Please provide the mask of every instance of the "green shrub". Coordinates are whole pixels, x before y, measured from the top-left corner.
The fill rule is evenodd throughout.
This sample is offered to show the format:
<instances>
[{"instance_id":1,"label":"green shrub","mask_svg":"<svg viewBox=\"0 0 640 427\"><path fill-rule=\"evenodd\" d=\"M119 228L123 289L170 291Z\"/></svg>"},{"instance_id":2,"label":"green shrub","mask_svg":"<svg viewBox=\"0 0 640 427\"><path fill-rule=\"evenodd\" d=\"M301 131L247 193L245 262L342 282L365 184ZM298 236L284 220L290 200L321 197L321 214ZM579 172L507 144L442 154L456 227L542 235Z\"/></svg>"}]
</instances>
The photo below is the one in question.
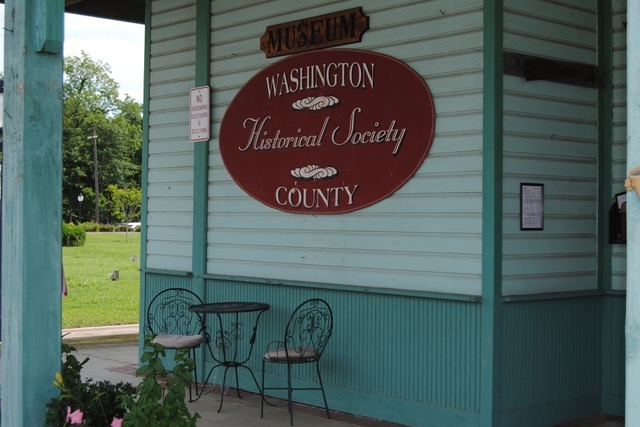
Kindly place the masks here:
<instances>
[{"instance_id":1,"label":"green shrub","mask_svg":"<svg viewBox=\"0 0 640 427\"><path fill-rule=\"evenodd\" d=\"M114 418L122 418L127 411L120 403L126 396L135 396L136 388L131 383L121 382L114 384L108 381L101 381L95 382L90 379L83 381L81 377L81 370L83 366L89 359L85 358L81 363L72 353L76 349L63 342L62 351L64 360L61 372L57 374L53 384L61 390L60 397L51 399L46 405L47 409L45 420L45 427L61 427L69 425L67 421L67 415L69 411L80 410L83 415L84 425L95 427L109 427Z\"/></svg>"},{"instance_id":2,"label":"green shrub","mask_svg":"<svg viewBox=\"0 0 640 427\"><path fill-rule=\"evenodd\" d=\"M128 410L124 417L124 425L140 427L194 427L200 416L196 411L192 416L185 402L185 390L191 386L192 380L191 374L195 365L194 361L188 357L186 349L176 350L174 358L175 364L172 371L172 375L166 382L166 388L161 386L157 377L164 377L168 374L162 362L162 357L166 356L165 348L161 345L153 342L154 336L145 336L145 350L141 358L143 365L136 371L136 375L145 377L137 386L135 394L123 394L122 399L123 404Z\"/></svg>"},{"instance_id":3,"label":"green shrub","mask_svg":"<svg viewBox=\"0 0 640 427\"><path fill-rule=\"evenodd\" d=\"M72 224L62 223L62 245L67 247L71 247L84 246L86 239L86 233L80 226Z\"/></svg>"},{"instance_id":4,"label":"green shrub","mask_svg":"<svg viewBox=\"0 0 640 427\"><path fill-rule=\"evenodd\" d=\"M84 222L79 224L79 226L86 232L94 232L99 230L99 224L92 222Z\"/></svg>"},{"instance_id":5,"label":"green shrub","mask_svg":"<svg viewBox=\"0 0 640 427\"><path fill-rule=\"evenodd\" d=\"M61 392L60 397L51 399L46 405L45 427L65 427L71 424L79 424L94 427L108 427L124 419L124 426L147 427L195 427L200 416L196 411L192 416L185 402L185 389L190 387L192 380L191 372L194 368L194 361L187 357L187 350L177 350L174 358L175 362L172 376L166 380L166 387L162 387L158 380L158 376L166 377L168 373L164 367L160 357L166 356L164 347L152 342L153 336L147 336L145 340L145 350L141 359L144 365L137 370L136 375L145 377L136 388L130 383L121 382L116 384L105 381L82 380L81 369L89 359L85 358L81 363L72 353L75 349L67 344L62 344L63 362L61 372L56 373L54 384ZM79 421L72 418L79 416Z\"/></svg>"}]
</instances>

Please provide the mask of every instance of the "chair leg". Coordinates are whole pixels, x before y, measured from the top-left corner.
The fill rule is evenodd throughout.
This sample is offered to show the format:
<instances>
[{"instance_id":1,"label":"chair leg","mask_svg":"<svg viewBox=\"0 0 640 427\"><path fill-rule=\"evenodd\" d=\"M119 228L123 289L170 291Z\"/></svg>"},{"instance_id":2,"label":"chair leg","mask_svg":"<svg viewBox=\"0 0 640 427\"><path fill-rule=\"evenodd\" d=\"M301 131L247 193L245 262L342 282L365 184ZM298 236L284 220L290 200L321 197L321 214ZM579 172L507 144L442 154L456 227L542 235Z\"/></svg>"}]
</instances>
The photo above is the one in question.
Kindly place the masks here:
<instances>
[{"instance_id":1,"label":"chair leg","mask_svg":"<svg viewBox=\"0 0 640 427\"><path fill-rule=\"evenodd\" d=\"M261 418L263 418L264 402L265 396L264 398L264 393L265 373L265 361L263 358L262 365L262 375L261 386L262 384L261 391Z\"/></svg>"},{"instance_id":2,"label":"chair leg","mask_svg":"<svg viewBox=\"0 0 640 427\"><path fill-rule=\"evenodd\" d=\"M192 383L189 388L189 402L193 402L194 401L192 397L192 386L195 387L196 392L196 396L199 396L198 390L197 373L197 365L196 352L195 348L191 348L189 352L193 357L192 356L194 363L194 374Z\"/></svg>"},{"instance_id":3,"label":"chair leg","mask_svg":"<svg viewBox=\"0 0 640 427\"><path fill-rule=\"evenodd\" d=\"M321 376L318 362L316 362L316 368L319 382L322 395L324 402L327 415L328 418L331 418L328 406L324 388Z\"/></svg>"},{"instance_id":4,"label":"chair leg","mask_svg":"<svg viewBox=\"0 0 640 427\"><path fill-rule=\"evenodd\" d=\"M293 426L293 417L292 396L292 389L291 370L291 366L288 362L287 366L288 382L288 407L290 415L290 425Z\"/></svg>"}]
</instances>

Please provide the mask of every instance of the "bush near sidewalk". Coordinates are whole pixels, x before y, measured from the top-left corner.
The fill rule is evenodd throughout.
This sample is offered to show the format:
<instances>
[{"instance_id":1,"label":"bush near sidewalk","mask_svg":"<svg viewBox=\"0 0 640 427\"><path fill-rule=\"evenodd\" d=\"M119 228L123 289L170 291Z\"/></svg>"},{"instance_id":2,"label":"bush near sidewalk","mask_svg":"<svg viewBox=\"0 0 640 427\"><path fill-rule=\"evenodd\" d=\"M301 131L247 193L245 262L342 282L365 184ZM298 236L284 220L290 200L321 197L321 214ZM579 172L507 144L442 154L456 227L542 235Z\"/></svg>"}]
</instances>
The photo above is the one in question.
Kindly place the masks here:
<instances>
[{"instance_id":1,"label":"bush near sidewalk","mask_svg":"<svg viewBox=\"0 0 640 427\"><path fill-rule=\"evenodd\" d=\"M83 246L86 240L86 232L80 226L62 222L62 247L70 247Z\"/></svg>"}]
</instances>

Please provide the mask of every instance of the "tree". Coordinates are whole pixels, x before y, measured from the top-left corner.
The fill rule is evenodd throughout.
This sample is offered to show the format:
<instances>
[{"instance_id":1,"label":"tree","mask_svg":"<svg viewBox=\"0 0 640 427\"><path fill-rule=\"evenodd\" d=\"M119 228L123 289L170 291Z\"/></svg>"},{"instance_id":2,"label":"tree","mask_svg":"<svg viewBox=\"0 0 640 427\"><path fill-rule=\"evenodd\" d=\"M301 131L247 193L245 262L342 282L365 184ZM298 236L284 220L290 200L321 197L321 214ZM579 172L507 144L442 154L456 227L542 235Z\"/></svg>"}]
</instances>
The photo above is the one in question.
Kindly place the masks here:
<instances>
[{"instance_id":1,"label":"tree","mask_svg":"<svg viewBox=\"0 0 640 427\"><path fill-rule=\"evenodd\" d=\"M127 96L124 100L120 99L118 91L119 86L110 75L111 70L109 65L92 59L83 51L80 56L66 57L64 64L63 103L63 218L75 218L79 221L95 217L95 178L94 169L97 167L100 222L111 222L114 218L111 208L110 192L106 191L111 184L123 189L140 189L141 179L142 106L133 99ZM83 194L82 218L80 218L79 194ZM94 130L97 137L95 147L93 138ZM94 160L94 155L97 156L97 166Z\"/></svg>"},{"instance_id":2,"label":"tree","mask_svg":"<svg viewBox=\"0 0 640 427\"><path fill-rule=\"evenodd\" d=\"M112 217L119 222L129 222L140 219L141 205L141 189L122 189L115 185L108 185L108 193L110 194L111 204L111 209Z\"/></svg>"}]
</instances>

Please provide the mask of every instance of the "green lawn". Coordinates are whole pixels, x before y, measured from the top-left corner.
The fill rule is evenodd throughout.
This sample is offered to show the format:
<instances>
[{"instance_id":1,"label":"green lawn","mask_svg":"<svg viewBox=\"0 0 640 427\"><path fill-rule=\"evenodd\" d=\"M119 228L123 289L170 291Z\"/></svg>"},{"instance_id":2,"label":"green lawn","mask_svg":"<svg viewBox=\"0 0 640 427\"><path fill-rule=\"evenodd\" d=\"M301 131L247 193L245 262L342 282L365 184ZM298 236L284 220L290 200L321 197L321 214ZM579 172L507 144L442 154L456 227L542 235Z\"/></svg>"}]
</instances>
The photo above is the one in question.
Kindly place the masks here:
<instances>
[{"instance_id":1,"label":"green lawn","mask_svg":"<svg viewBox=\"0 0 640 427\"><path fill-rule=\"evenodd\" d=\"M63 260L69 294L62 299L62 328L127 324L135 324L139 322L140 246L140 233L87 233L86 244L80 247L63 247ZM112 280L108 275L115 270L119 270L119 280Z\"/></svg>"}]
</instances>

